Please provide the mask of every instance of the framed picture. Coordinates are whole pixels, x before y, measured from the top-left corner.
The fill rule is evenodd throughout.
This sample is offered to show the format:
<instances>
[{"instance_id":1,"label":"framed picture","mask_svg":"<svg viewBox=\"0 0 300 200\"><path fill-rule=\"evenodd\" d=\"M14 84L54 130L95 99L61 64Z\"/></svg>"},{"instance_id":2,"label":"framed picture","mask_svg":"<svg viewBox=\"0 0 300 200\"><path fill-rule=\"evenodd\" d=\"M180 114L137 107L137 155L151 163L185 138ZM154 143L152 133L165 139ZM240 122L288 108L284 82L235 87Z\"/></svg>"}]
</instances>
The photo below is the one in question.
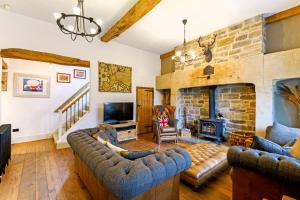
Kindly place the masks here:
<instances>
[{"instance_id":1,"label":"framed picture","mask_svg":"<svg viewBox=\"0 0 300 200\"><path fill-rule=\"evenodd\" d=\"M49 98L50 96L50 77L45 76L33 75L17 73L14 73L14 85L13 83L14 91L14 96L17 97L21 97L40 98Z\"/></svg>"},{"instance_id":2,"label":"framed picture","mask_svg":"<svg viewBox=\"0 0 300 200\"><path fill-rule=\"evenodd\" d=\"M63 73L57 73L57 82L60 83L70 83L71 81L71 74Z\"/></svg>"},{"instance_id":3,"label":"framed picture","mask_svg":"<svg viewBox=\"0 0 300 200\"><path fill-rule=\"evenodd\" d=\"M74 69L74 78L79 79L86 79L86 70L84 70Z\"/></svg>"}]
</instances>

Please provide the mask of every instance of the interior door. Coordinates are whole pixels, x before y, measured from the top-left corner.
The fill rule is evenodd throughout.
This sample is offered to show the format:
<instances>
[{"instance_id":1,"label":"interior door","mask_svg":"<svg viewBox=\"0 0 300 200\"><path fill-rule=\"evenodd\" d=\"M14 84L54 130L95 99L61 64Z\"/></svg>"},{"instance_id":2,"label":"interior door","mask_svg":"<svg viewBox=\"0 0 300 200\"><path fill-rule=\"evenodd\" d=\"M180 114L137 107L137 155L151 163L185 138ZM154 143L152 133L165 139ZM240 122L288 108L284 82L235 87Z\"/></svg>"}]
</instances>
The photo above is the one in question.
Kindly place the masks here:
<instances>
[{"instance_id":1,"label":"interior door","mask_svg":"<svg viewBox=\"0 0 300 200\"><path fill-rule=\"evenodd\" d=\"M154 101L154 88L137 87L136 103L137 107L137 114L138 130L138 134L149 133L153 132L152 127L152 109Z\"/></svg>"}]
</instances>

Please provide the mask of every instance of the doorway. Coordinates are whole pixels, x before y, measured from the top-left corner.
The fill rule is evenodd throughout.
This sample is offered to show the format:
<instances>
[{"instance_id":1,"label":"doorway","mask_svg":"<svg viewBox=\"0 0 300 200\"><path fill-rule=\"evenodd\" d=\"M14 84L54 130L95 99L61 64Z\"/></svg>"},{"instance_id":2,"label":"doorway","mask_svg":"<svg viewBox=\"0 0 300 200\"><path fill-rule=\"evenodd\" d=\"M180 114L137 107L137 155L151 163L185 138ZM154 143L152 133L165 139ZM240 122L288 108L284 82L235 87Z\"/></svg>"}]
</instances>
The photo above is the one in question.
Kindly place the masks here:
<instances>
[{"instance_id":1,"label":"doorway","mask_svg":"<svg viewBox=\"0 0 300 200\"><path fill-rule=\"evenodd\" d=\"M137 87L136 90L136 117L138 124L138 133L141 134L147 133L151 133L153 132L152 119L152 108L154 104L154 88L144 87Z\"/></svg>"}]
</instances>

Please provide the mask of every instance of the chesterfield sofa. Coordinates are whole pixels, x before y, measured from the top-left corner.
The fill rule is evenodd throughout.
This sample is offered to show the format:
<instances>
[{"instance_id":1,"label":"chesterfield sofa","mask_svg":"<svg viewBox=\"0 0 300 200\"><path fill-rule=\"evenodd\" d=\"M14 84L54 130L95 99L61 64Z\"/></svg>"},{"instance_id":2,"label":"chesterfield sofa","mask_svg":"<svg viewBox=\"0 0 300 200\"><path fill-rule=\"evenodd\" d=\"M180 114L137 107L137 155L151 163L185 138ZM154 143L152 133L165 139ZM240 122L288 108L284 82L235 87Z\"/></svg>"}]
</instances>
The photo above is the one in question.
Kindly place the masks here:
<instances>
[{"instance_id":1,"label":"chesterfield sofa","mask_svg":"<svg viewBox=\"0 0 300 200\"><path fill-rule=\"evenodd\" d=\"M125 158L114 152L105 145L99 142L91 136L99 130L93 129L78 130L68 135L67 139L74 153L76 169L79 176L94 199L108 199L112 200L117 199L125 200L134 199L149 199L174 200L179 199L179 187L180 173L187 169L191 166L191 158L187 151L180 148L175 148L162 152L157 153L141 158L132 161Z\"/></svg>"},{"instance_id":2,"label":"chesterfield sofa","mask_svg":"<svg viewBox=\"0 0 300 200\"><path fill-rule=\"evenodd\" d=\"M228 162L232 167L232 173L231 173L233 185L233 200L260 200L264 198L272 200L281 200L284 194L285 195L292 197L296 199L300 199L300 160L290 157L258 150L237 146L230 148L227 155Z\"/></svg>"}]
</instances>

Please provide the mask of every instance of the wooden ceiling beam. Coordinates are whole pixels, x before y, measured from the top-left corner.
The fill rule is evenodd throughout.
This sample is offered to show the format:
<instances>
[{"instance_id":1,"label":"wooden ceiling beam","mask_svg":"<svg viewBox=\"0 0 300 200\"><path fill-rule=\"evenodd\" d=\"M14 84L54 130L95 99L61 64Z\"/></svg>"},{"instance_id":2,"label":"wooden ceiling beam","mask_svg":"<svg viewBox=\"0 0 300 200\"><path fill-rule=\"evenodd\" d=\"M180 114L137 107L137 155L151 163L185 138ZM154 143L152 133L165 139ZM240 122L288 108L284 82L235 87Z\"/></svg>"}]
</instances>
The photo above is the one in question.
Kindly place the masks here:
<instances>
[{"instance_id":1,"label":"wooden ceiling beam","mask_svg":"<svg viewBox=\"0 0 300 200\"><path fill-rule=\"evenodd\" d=\"M161 0L139 0L128 12L111 27L101 38L101 41L106 42L107 42L117 37L122 33L125 31L139 20L154 8Z\"/></svg>"},{"instance_id":2,"label":"wooden ceiling beam","mask_svg":"<svg viewBox=\"0 0 300 200\"><path fill-rule=\"evenodd\" d=\"M269 24L286 18L294 16L300 14L300 5L295 7L294 7L284 11L277 13L266 18L266 23Z\"/></svg>"},{"instance_id":3,"label":"wooden ceiling beam","mask_svg":"<svg viewBox=\"0 0 300 200\"><path fill-rule=\"evenodd\" d=\"M1 57L4 58L9 58L20 59L36 61L44 62L62 65L75 66L85 67L89 68L90 66L90 62L85 60L83 60L76 58L68 57L50 53L35 51L24 49L12 48L8 48L10 49L2 49L0 53Z\"/></svg>"},{"instance_id":4,"label":"wooden ceiling beam","mask_svg":"<svg viewBox=\"0 0 300 200\"><path fill-rule=\"evenodd\" d=\"M172 56L175 55L175 50L173 50L171 51L160 55L160 59L164 59Z\"/></svg>"}]
</instances>

